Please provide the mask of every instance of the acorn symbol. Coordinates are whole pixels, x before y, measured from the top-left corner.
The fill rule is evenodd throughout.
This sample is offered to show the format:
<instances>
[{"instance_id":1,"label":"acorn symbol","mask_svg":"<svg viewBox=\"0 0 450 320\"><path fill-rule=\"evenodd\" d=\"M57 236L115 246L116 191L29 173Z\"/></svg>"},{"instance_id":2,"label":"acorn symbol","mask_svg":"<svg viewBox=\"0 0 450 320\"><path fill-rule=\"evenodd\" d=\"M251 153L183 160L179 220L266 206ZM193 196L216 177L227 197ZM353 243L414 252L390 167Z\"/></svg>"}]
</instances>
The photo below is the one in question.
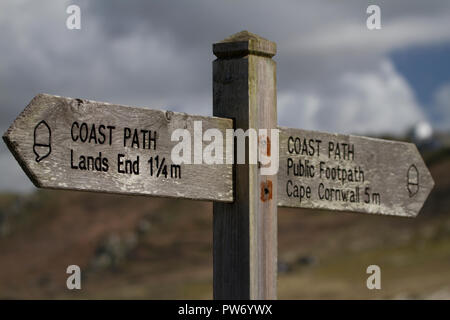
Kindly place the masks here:
<instances>
[{"instance_id":1,"label":"acorn symbol","mask_svg":"<svg viewBox=\"0 0 450 320\"><path fill-rule=\"evenodd\" d=\"M36 156L36 162L39 162L49 156L51 152L51 130L47 123L43 120L38 123L34 129L34 141L33 150Z\"/></svg>"},{"instance_id":2,"label":"acorn symbol","mask_svg":"<svg viewBox=\"0 0 450 320\"><path fill-rule=\"evenodd\" d=\"M417 193L419 189L419 174L417 169L415 165L414 164L409 167L407 174L407 188L409 193L409 197L412 197L417 194Z\"/></svg>"}]
</instances>

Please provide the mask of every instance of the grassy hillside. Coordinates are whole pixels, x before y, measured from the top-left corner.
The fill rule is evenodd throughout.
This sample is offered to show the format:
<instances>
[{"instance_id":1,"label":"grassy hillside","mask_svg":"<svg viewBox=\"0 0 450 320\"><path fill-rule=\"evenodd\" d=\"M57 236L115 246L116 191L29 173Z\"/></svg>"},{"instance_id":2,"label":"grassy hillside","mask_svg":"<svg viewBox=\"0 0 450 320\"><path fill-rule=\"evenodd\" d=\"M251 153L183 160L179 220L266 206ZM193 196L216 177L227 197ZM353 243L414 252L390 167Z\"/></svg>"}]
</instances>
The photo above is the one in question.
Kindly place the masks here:
<instances>
[{"instance_id":1,"label":"grassy hillside","mask_svg":"<svg viewBox=\"0 0 450 320\"><path fill-rule=\"evenodd\" d=\"M212 297L212 204L204 202L72 192L40 190L29 196L0 195L0 298L121 298L154 299L175 298L200 299ZM437 184L418 219L410 219L343 213L279 209L279 298L286 299L326 298L330 299L427 298L450 298L450 158L445 157L432 161L431 172ZM67 275L65 271L69 264L79 264L83 274L82 291L68 291L65 286ZM382 289L373 291L366 289L366 267L372 264L380 265L382 273Z\"/></svg>"}]
</instances>

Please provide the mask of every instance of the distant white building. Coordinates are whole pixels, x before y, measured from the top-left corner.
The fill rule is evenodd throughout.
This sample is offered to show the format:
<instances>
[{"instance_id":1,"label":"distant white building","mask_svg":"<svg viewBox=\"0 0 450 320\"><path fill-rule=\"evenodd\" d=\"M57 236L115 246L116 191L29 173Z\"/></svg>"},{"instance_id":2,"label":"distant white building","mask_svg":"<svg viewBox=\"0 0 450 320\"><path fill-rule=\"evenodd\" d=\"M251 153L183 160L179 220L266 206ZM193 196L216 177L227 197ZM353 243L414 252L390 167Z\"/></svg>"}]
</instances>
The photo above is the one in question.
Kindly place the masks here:
<instances>
[{"instance_id":1,"label":"distant white building","mask_svg":"<svg viewBox=\"0 0 450 320\"><path fill-rule=\"evenodd\" d=\"M418 148L423 151L428 150L433 150L443 148L450 148L450 132L437 131L433 129L430 123L426 121L421 121L414 125L408 132L408 138L417 145Z\"/></svg>"},{"instance_id":2,"label":"distant white building","mask_svg":"<svg viewBox=\"0 0 450 320\"><path fill-rule=\"evenodd\" d=\"M412 128L413 139L418 142L422 142L431 140L433 137L433 129L431 125L427 122L423 121L418 123Z\"/></svg>"}]
</instances>

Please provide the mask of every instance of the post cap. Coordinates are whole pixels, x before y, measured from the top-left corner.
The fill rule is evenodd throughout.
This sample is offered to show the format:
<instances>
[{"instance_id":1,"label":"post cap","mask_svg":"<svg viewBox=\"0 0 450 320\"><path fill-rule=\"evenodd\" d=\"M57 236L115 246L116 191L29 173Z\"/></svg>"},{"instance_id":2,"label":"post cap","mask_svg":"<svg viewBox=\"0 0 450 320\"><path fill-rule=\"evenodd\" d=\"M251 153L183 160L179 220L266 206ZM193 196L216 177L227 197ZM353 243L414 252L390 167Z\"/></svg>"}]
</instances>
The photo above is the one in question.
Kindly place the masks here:
<instances>
[{"instance_id":1,"label":"post cap","mask_svg":"<svg viewBox=\"0 0 450 320\"><path fill-rule=\"evenodd\" d=\"M250 54L269 57L273 57L276 53L276 43L270 41L248 31L245 30L232 35L217 43L213 44L213 53L219 58L223 58L225 59L242 57Z\"/></svg>"}]
</instances>

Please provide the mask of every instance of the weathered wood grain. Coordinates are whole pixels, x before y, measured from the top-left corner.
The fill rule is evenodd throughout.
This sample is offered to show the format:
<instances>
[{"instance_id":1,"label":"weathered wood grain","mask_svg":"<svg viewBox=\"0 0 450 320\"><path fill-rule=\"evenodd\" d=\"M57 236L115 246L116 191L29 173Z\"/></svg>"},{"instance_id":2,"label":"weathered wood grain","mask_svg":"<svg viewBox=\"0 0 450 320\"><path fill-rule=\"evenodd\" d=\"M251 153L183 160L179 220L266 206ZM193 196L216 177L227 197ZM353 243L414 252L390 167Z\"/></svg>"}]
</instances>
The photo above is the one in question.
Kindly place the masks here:
<instances>
[{"instance_id":1,"label":"weathered wood grain","mask_svg":"<svg viewBox=\"0 0 450 320\"><path fill-rule=\"evenodd\" d=\"M194 121L202 121L202 129L218 128L225 137L225 130L232 127L232 120L213 117L194 116L180 113L122 106L99 102L40 94L35 97L9 128L3 137L15 157L29 177L37 187L143 195L233 202L232 164L182 164L178 167L172 167L171 154L172 147L178 143L170 141L173 130L181 128L188 129L192 134ZM106 158L108 162L108 170L96 170L99 166L93 170L80 170L80 156L97 158L101 154L102 159ZM119 163L128 160L136 161L139 156L139 173L119 173ZM80 135L84 138L85 128L81 123L87 123L90 141L80 142ZM155 162L161 163L164 157L168 175L164 175L164 165L159 173ZM138 144L133 143L134 129L138 130ZM93 123L96 129L96 139L90 136ZM130 137L125 139L125 128L130 128ZM153 171L150 175L150 157L153 161ZM100 125L105 125L102 136L99 129ZM110 136L108 126L115 126ZM148 130L152 132L145 134L141 130ZM41 160L36 155L47 156ZM125 165L121 164L121 171L125 170ZM156 136L156 145L151 141ZM51 137L50 147L46 146ZM193 152L193 133L191 139ZM75 121L79 124L72 127ZM124 155L119 159L118 154Z\"/></svg>"},{"instance_id":2,"label":"weathered wood grain","mask_svg":"<svg viewBox=\"0 0 450 320\"><path fill-rule=\"evenodd\" d=\"M412 217L417 215L428 196L434 185L434 181L421 156L414 144L348 135L335 134L288 128L280 128L280 165L278 175L279 190L278 195L278 206L333 210ZM304 187L305 193L304 198L294 196L294 186L298 186L299 191ZM311 189L310 197L306 197L306 187ZM299 150L299 155L295 149L295 142L297 138ZM354 174L353 181L348 180L350 171ZM357 195L350 202L351 190ZM326 174L326 168L331 168L329 179ZM293 163L299 166L295 176ZM337 177L333 179L333 167ZM327 192L330 197L327 201L326 197ZM345 168L346 179L344 182L344 172ZM339 145L339 156L336 150ZM302 170L299 161L304 166ZM345 201L343 194L347 194Z\"/></svg>"},{"instance_id":3,"label":"weathered wood grain","mask_svg":"<svg viewBox=\"0 0 450 320\"><path fill-rule=\"evenodd\" d=\"M247 142L245 151L247 164L235 164L234 180L235 184L235 203L214 203L214 299L276 299L277 257L277 176L262 176L257 164L249 164L249 150ZM213 62L213 110L215 116L233 118L235 128L246 130L250 128L257 129L275 129L277 125L276 96L276 64L271 58L275 53L275 44L248 32L242 32L226 39L222 42L214 45L213 50L218 59Z\"/></svg>"}]
</instances>

